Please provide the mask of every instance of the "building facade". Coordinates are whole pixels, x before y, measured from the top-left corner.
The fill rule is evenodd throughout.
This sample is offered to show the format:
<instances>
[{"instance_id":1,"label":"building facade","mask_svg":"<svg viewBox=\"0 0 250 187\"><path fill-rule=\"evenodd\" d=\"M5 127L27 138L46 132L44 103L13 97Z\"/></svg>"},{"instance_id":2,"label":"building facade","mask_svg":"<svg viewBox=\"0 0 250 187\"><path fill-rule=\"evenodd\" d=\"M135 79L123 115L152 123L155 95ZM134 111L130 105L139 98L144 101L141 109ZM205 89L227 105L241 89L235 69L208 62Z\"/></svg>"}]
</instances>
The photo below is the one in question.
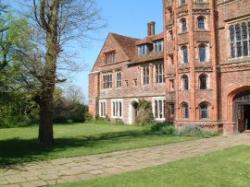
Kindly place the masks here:
<instances>
[{"instance_id":1,"label":"building facade","mask_svg":"<svg viewBox=\"0 0 250 187\"><path fill-rule=\"evenodd\" d=\"M134 39L135 44L130 43L134 48L134 54L122 62L116 57L116 63L110 65L106 64L105 67L111 68L115 74L117 64L124 65L122 70L123 74L122 81L123 86L121 92L112 89L110 93L106 90L101 89L102 73L106 71L104 67L96 65L90 75L90 110L92 114L97 114L98 100L109 97L112 99L119 98L124 102L123 107L124 116L123 120L126 122L133 122L129 116L129 105L142 96L152 101L153 109L157 120L158 110L164 113L162 120L172 122L177 126L192 124L216 130L222 130L226 133L242 132L246 130L250 129L250 0L163 0L164 12L164 29L163 34L157 35L154 34L154 23L150 23L148 27L149 36L143 40ZM157 63L163 63L164 71L164 81L158 85L157 81L156 69ZM157 54L157 43L164 41L164 50ZM153 101L158 98L163 102L163 109L155 107L157 102ZM149 84L146 86L143 84L146 74L149 74ZM131 87L135 78L139 84L135 88ZM145 73L145 67L149 64L149 73ZM161 55L161 58L154 59L150 57ZM130 51L130 48L123 46L125 51ZM125 78L128 72L130 78ZM105 49L102 53L106 54ZM102 92L106 93L105 97ZM116 93L119 95L111 95Z\"/></svg>"},{"instance_id":2,"label":"building facade","mask_svg":"<svg viewBox=\"0 0 250 187\"><path fill-rule=\"evenodd\" d=\"M138 39L124 36L113 33L110 33L106 40L97 60L89 77L89 110L92 115L102 117L106 117L112 120L121 120L128 124L133 124L135 121L137 113L138 101L141 99L147 100L151 102L153 107L153 112L156 120L165 121L165 81L164 77L163 40L163 33L155 34L155 22L148 23L148 36L143 39Z\"/></svg>"}]
</instances>

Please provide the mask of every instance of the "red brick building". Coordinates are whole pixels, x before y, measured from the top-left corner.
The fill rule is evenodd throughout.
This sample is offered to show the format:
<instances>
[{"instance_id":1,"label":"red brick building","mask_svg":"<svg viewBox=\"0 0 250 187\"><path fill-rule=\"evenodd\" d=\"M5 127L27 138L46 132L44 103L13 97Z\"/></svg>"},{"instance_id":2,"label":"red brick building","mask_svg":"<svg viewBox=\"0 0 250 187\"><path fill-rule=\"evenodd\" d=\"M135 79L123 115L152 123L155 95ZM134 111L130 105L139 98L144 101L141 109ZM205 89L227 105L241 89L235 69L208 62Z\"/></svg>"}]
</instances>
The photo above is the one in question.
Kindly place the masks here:
<instances>
[{"instance_id":1,"label":"red brick building","mask_svg":"<svg viewBox=\"0 0 250 187\"><path fill-rule=\"evenodd\" d=\"M163 4L164 10L164 32L155 36L153 22L148 24L148 37L142 40L122 36L115 34L110 34L107 39L90 76L89 102L90 112L94 115L107 116L111 118L119 118L132 125L136 114L136 103L140 98L144 98L152 102L154 117L158 120L164 120L173 122L178 126L193 124L218 130L223 129L225 133L242 132L250 128L250 0L164 0Z\"/></svg>"},{"instance_id":2,"label":"red brick building","mask_svg":"<svg viewBox=\"0 0 250 187\"><path fill-rule=\"evenodd\" d=\"M164 106L166 93L165 92L164 70L163 61L163 33L155 35L155 22L148 23L148 36L143 39L138 39L124 36L112 33L109 34L99 55L91 73L89 76L89 107L90 111L94 116L107 117L111 119L118 119L130 124L134 124L137 110L137 106L139 99L145 99L150 101L154 107L154 112L156 120L165 121L165 108Z\"/></svg>"}]
</instances>

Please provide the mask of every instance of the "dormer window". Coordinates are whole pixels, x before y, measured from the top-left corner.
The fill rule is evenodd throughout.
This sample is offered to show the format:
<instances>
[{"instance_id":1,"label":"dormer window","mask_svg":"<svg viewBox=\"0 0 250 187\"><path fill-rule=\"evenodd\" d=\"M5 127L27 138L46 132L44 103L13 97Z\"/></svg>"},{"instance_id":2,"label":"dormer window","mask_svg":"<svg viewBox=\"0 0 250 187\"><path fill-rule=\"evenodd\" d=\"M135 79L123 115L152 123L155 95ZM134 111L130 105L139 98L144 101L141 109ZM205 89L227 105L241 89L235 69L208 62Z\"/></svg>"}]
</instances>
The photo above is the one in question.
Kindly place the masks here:
<instances>
[{"instance_id":1,"label":"dormer window","mask_svg":"<svg viewBox=\"0 0 250 187\"><path fill-rule=\"evenodd\" d=\"M163 40L157 40L159 41L155 41L154 44L154 51L157 52L163 52L163 47L164 43L163 45Z\"/></svg>"},{"instance_id":2,"label":"dormer window","mask_svg":"<svg viewBox=\"0 0 250 187\"><path fill-rule=\"evenodd\" d=\"M115 51L110 51L112 52L109 52L105 54L106 60L106 64L111 64L115 63Z\"/></svg>"},{"instance_id":3,"label":"dormer window","mask_svg":"<svg viewBox=\"0 0 250 187\"><path fill-rule=\"evenodd\" d=\"M138 46L138 56L143 56L147 54L148 54L149 50L148 45L142 45Z\"/></svg>"}]
</instances>

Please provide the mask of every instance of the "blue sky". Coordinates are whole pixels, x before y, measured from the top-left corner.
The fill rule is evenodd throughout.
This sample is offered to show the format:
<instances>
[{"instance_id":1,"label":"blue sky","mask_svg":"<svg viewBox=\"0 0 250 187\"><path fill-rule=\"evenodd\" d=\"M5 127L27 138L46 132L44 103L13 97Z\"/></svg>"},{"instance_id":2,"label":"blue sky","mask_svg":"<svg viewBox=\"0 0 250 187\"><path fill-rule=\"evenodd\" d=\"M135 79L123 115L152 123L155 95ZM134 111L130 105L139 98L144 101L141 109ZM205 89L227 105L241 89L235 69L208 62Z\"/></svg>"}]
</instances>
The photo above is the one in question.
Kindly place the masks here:
<instances>
[{"instance_id":1,"label":"blue sky","mask_svg":"<svg viewBox=\"0 0 250 187\"><path fill-rule=\"evenodd\" d=\"M107 27L98 32L93 34L95 39L91 40L85 47L79 50L79 54L78 63L84 63L87 67L85 71L75 74L72 83L80 87L81 87L86 98L88 97L88 75L96 59L109 32L113 32L128 36L139 38L144 38L147 33L147 22L152 21L156 21L156 32L158 33L162 31L163 20L162 7L162 0L100 0L96 0L98 5L101 9L101 14L107 23Z\"/></svg>"}]
</instances>

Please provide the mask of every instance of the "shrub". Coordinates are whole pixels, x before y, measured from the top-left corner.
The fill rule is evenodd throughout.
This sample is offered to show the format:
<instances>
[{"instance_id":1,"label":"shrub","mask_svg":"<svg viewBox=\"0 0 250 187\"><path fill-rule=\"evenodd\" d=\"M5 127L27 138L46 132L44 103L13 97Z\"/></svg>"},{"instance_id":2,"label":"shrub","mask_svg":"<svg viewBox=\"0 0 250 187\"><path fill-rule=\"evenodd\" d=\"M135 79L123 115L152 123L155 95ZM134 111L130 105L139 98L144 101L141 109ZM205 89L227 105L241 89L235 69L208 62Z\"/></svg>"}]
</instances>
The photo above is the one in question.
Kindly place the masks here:
<instances>
[{"instance_id":1,"label":"shrub","mask_svg":"<svg viewBox=\"0 0 250 187\"><path fill-rule=\"evenodd\" d=\"M185 125L181 127L176 131L177 135L182 136L192 136L205 137L209 137L216 136L217 134L216 132L212 132L202 128L196 125Z\"/></svg>"},{"instance_id":2,"label":"shrub","mask_svg":"<svg viewBox=\"0 0 250 187\"><path fill-rule=\"evenodd\" d=\"M168 135L175 135L176 133L176 128L174 126L170 125L168 126L164 126L161 131L162 131L163 134Z\"/></svg>"},{"instance_id":3,"label":"shrub","mask_svg":"<svg viewBox=\"0 0 250 187\"><path fill-rule=\"evenodd\" d=\"M140 125L141 126L151 123L152 123L153 119L152 106L150 102L145 100L139 100L138 107L138 113L136 119L136 124Z\"/></svg>"},{"instance_id":4,"label":"shrub","mask_svg":"<svg viewBox=\"0 0 250 187\"><path fill-rule=\"evenodd\" d=\"M166 123L154 123L152 124L151 125L151 129L150 127L151 132L153 132L159 134L171 135L175 135L176 134L176 130L174 126Z\"/></svg>"}]
</instances>

